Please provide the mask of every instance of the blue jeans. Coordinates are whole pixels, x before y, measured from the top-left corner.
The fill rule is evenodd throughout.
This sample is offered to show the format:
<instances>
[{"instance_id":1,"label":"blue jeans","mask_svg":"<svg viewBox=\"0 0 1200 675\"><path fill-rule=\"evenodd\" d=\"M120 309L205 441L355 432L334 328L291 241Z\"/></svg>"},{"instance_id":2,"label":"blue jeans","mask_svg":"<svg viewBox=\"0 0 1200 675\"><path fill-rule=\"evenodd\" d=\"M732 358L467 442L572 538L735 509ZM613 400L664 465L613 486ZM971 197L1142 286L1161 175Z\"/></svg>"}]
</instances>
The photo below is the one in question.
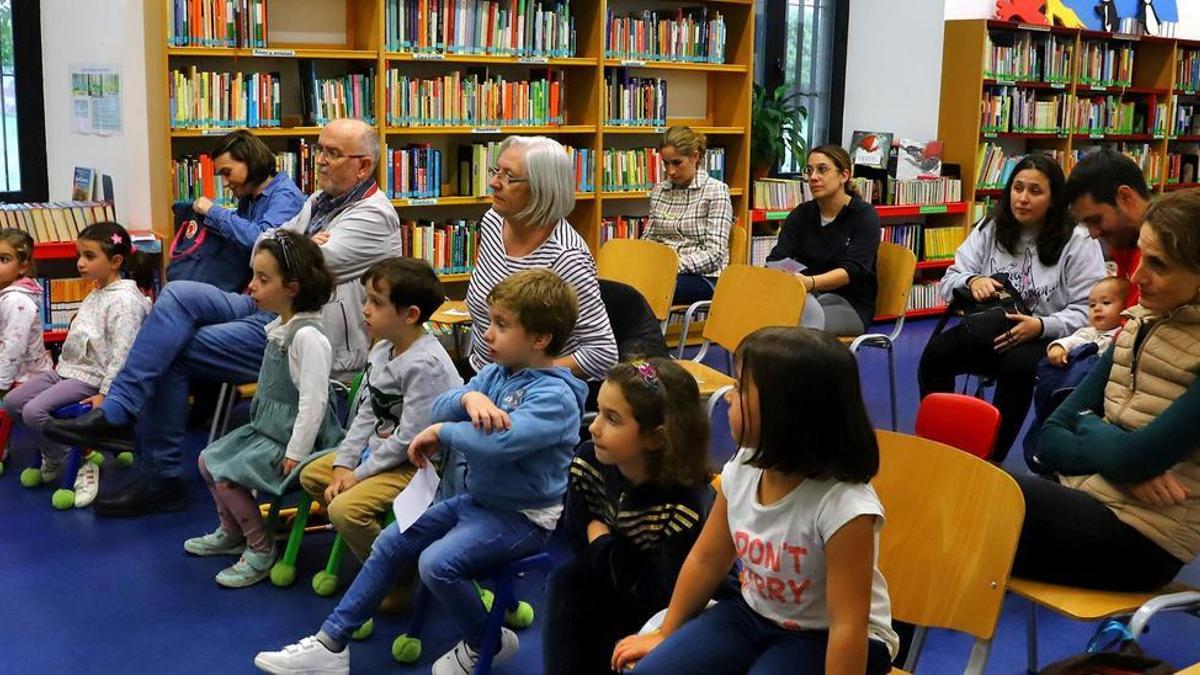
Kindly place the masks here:
<instances>
[{"instance_id":1,"label":"blue jeans","mask_svg":"<svg viewBox=\"0 0 1200 675\"><path fill-rule=\"evenodd\" d=\"M719 603L684 625L638 663L634 671L638 675L681 673L772 675L803 675L824 673L828 634L823 631L795 631L782 628L755 613L740 596ZM890 669L890 657L887 647L880 641L869 639L866 675L887 674Z\"/></svg>"},{"instance_id":2,"label":"blue jeans","mask_svg":"<svg viewBox=\"0 0 1200 675\"><path fill-rule=\"evenodd\" d=\"M432 505L402 534L394 523L383 530L374 542L370 555L352 584L322 626L322 631L339 642L348 642L351 633L367 621L396 582L401 569L416 559L422 582L461 624L465 642L474 649L478 649L486 627L487 616L472 579L503 564L532 554L542 549L552 533L535 525L519 512L490 509L479 504L467 493Z\"/></svg>"},{"instance_id":3,"label":"blue jeans","mask_svg":"<svg viewBox=\"0 0 1200 675\"><path fill-rule=\"evenodd\" d=\"M227 293L207 284L189 281L174 281L164 287L134 341L123 367L114 380L103 406L120 406L129 416L142 420L136 430L138 465L143 472L155 477L179 477L182 471L181 450L188 414L188 382L193 378L222 382L250 383L257 379L266 343L265 327L276 315L259 311L249 295Z\"/></svg>"}]
</instances>

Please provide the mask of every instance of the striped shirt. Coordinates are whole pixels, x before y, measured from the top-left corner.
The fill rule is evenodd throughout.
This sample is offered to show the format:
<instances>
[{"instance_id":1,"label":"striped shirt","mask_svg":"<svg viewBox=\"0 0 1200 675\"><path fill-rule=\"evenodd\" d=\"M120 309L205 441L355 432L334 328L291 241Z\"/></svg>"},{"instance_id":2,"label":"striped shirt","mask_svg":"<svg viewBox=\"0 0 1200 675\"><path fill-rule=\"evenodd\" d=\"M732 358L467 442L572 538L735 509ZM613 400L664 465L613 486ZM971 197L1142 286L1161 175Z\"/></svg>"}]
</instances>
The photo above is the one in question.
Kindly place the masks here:
<instances>
[{"instance_id":1,"label":"striped shirt","mask_svg":"<svg viewBox=\"0 0 1200 675\"><path fill-rule=\"evenodd\" d=\"M582 238L564 218L556 225L548 238L534 251L520 259L507 255L502 236L503 218L490 208L481 219L477 262L468 285L466 300L473 324L470 362L476 372L493 361L483 337L490 324L486 298L494 286L514 273L532 269L550 269L559 275L577 294L579 305L579 316L574 330L567 340L560 356L572 355L589 379L601 380L619 357L614 336L599 290L594 259Z\"/></svg>"},{"instance_id":2,"label":"striped shirt","mask_svg":"<svg viewBox=\"0 0 1200 675\"><path fill-rule=\"evenodd\" d=\"M679 273L717 276L729 262L729 241L730 229L734 219L728 185L710 177L702 168L687 187L677 187L669 179L656 184L650 195L650 222L644 237L668 245L676 251L679 257Z\"/></svg>"}]
</instances>

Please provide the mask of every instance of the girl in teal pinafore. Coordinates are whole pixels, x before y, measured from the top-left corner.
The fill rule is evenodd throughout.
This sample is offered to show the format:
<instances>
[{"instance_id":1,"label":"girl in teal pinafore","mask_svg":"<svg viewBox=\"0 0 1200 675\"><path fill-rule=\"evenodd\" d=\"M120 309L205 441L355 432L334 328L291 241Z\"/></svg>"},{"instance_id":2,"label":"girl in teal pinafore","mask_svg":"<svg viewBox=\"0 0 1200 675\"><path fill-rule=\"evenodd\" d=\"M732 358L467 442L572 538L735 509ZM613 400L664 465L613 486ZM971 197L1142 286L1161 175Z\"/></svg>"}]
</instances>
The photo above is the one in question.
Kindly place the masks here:
<instances>
[{"instance_id":1,"label":"girl in teal pinafore","mask_svg":"<svg viewBox=\"0 0 1200 675\"><path fill-rule=\"evenodd\" d=\"M260 241L252 263L254 274L248 290L261 310L277 312L280 316L266 326L267 343L248 423L213 443L200 454L199 467L216 503L221 525L213 533L185 541L185 551L201 556L241 553L238 561L215 576L218 584L228 587L245 587L267 578L276 556L273 538L265 531L258 503L251 491L273 496L283 495L295 481L303 465L320 454L313 449L336 447L343 433L330 404L329 380L332 363L332 348L321 327L321 306L328 300L334 284L318 247L302 235L277 229Z\"/></svg>"}]
</instances>

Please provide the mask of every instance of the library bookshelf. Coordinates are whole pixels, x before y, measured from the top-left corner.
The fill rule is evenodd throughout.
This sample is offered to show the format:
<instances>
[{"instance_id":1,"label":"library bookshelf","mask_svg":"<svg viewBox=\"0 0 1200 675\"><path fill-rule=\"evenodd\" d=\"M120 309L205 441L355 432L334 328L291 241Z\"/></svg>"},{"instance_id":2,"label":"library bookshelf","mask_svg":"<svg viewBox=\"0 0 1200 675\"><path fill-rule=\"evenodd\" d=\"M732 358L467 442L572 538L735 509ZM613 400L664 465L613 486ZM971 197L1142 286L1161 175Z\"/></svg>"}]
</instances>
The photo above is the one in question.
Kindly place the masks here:
<instances>
[{"instance_id":1,"label":"library bookshelf","mask_svg":"<svg viewBox=\"0 0 1200 675\"><path fill-rule=\"evenodd\" d=\"M413 143L427 143L443 151L440 197L392 199L402 221L478 218L491 202L487 197L457 194L455 151L459 146L500 140L511 134L548 134L573 148L593 151L594 186L602 186L602 151L607 148L626 149L655 146L668 125L685 124L709 136L709 146L725 149L725 181L730 185L735 217L749 221L749 134L754 48L754 4L749 0L654 0L654 10L703 6L725 17L725 63L614 59L606 56L605 45L608 12L627 15L647 7L633 0L569 0L575 24L576 54L568 56L529 57L451 53L413 53L388 49L387 10L396 0L268 0L265 48L170 46L170 0L151 0L146 3L146 52L151 159L162 162L162 171L152 171L151 192L156 231L168 242L171 235L172 161L188 154L207 152L214 141L232 128L172 128L170 70L192 67L230 72L280 72L283 119L296 119L302 92L290 74L302 59L318 62L321 68L357 73L368 67L374 71L374 125L384 148L401 148ZM387 73L391 69L421 77L433 77L481 67L521 80L551 69L561 72L566 86L564 123L550 126L400 126L388 125ZM606 75L619 67L638 77L662 77L669 84L665 126L606 125ZM569 220L595 252L599 244L602 218L648 211L647 191L614 192L598 190L578 194ZM307 138L311 144L321 129L316 126L251 128L278 152L292 139ZM469 279L469 273L442 273L445 282L460 283ZM383 185L387 170L381 165L377 177Z\"/></svg>"},{"instance_id":2,"label":"library bookshelf","mask_svg":"<svg viewBox=\"0 0 1200 675\"><path fill-rule=\"evenodd\" d=\"M939 137L944 143L944 161L961 165L964 197L969 203L998 197L1002 186L985 180L985 146L998 146L1007 158L1034 152L1054 153L1068 174L1081 155L1099 146L1110 146L1130 156L1142 166L1152 190L1160 192L1199 186L1200 177L1192 176L1192 182L1180 183L1171 159L1181 153L1200 154L1200 134L1191 126L1191 115L1179 116L1196 102L1198 88L1194 77L1186 78L1184 64L1200 55L1200 43L1181 39L1129 35L983 20L946 20L942 70ZM985 127L983 114L989 97L1006 92L1023 92L1034 101L1049 102L1053 96L1066 105L1066 114L1056 119L1053 128L1001 131ZM1069 65L1062 64L1049 76L1051 58L1041 58L1042 77L1004 77L988 72L989 48L1020 43L1038 45L1045 57L1050 40L1070 53ZM1086 56L1107 52L1131 55L1132 64L1109 81L1097 80ZM1093 102L1105 112L1108 123L1099 125L1085 114Z\"/></svg>"}]
</instances>

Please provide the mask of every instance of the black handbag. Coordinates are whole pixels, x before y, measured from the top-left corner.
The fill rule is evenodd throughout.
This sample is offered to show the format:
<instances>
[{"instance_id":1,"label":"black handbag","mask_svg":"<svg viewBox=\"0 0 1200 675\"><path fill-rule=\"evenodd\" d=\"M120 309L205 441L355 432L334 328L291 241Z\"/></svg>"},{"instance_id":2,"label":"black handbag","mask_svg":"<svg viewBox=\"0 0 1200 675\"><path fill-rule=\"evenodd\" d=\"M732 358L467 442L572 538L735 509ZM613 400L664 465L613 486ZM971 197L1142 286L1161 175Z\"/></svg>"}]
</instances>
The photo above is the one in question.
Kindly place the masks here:
<instances>
[{"instance_id":1,"label":"black handbag","mask_svg":"<svg viewBox=\"0 0 1200 675\"><path fill-rule=\"evenodd\" d=\"M965 341L975 348L986 350L992 349L996 338L1009 329L1011 322L1006 315L1011 314L1031 314L1006 274L998 274L989 277L1003 284L1003 289L996 296L983 301L976 300L967 286L954 289L950 303L934 330L933 334L940 334L951 316L959 316L962 320L959 329L965 333Z\"/></svg>"}]
</instances>

